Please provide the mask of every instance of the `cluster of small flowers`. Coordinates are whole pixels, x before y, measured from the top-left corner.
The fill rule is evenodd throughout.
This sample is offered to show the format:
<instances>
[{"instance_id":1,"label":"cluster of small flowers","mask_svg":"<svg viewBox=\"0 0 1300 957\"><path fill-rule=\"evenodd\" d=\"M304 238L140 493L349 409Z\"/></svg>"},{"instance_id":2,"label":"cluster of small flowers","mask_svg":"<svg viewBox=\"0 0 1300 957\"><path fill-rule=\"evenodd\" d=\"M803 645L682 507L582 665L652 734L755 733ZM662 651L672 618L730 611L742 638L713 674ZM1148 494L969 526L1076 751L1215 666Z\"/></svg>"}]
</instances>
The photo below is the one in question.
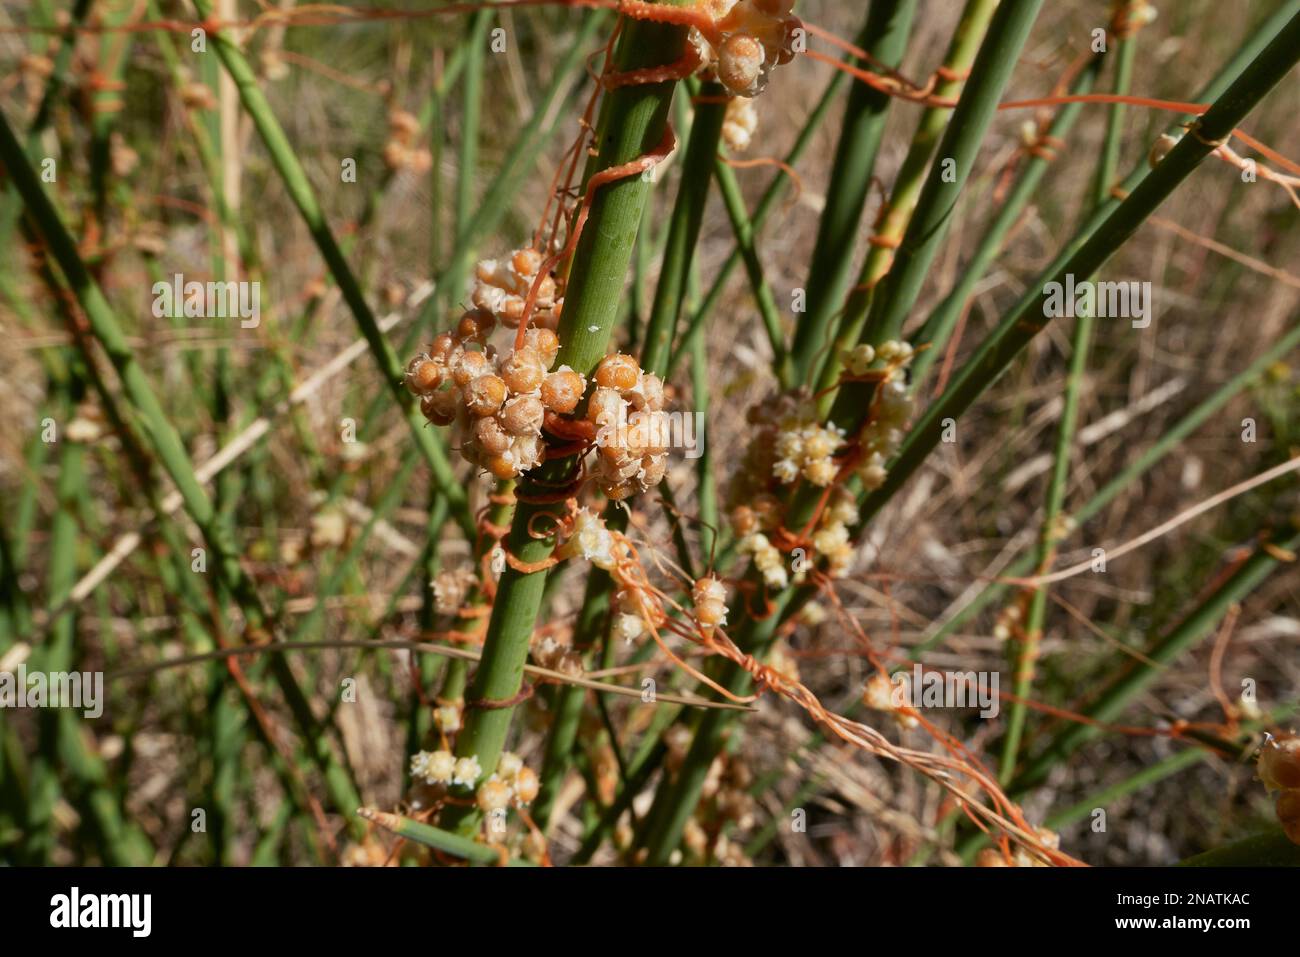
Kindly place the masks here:
<instances>
[{"instance_id":1,"label":"cluster of small flowers","mask_svg":"<svg viewBox=\"0 0 1300 957\"><path fill-rule=\"evenodd\" d=\"M395 109L389 113L388 121L390 136L383 150L384 163L392 170L408 170L415 173L427 172L432 167L432 156L428 149L414 145L421 129L418 120L414 115L399 109Z\"/></svg>"},{"instance_id":2,"label":"cluster of small flowers","mask_svg":"<svg viewBox=\"0 0 1300 957\"><path fill-rule=\"evenodd\" d=\"M648 632L648 623L657 628L667 619L662 604L659 598L651 592L642 589L630 588L619 588L614 595L614 608L616 615L614 621L614 633L628 643L635 642Z\"/></svg>"},{"instance_id":3,"label":"cluster of small flowers","mask_svg":"<svg viewBox=\"0 0 1300 957\"><path fill-rule=\"evenodd\" d=\"M490 312L503 326L517 329L523 316L527 297L543 263L542 253L530 246L513 252L508 260L485 259L477 263L471 301L476 308ZM542 279L530 321L533 325L554 330L558 325L563 299L558 293L556 280L548 274Z\"/></svg>"},{"instance_id":4,"label":"cluster of small flowers","mask_svg":"<svg viewBox=\"0 0 1300 957\"><path fill-rule=\"evenodd\" d=\"M765 534L756 531L740 540L738 547L741 552L751 554L755 565L763 576L765 584L770 588L776 590L784 589L789 583L789 577L782 554L770 541Z\"/></svg>"},{"instance_id":5,"label":"cluster of small flowers","mask_svg":"<svg viewBox=\"0 0 1300 957\"><path fill-rule=\"evenodd\" d=\"M434 709L434 723L443 734L450 735L457 733L461 729L463 722L463 703L458 701L441 704Z\"/></svg>"},{"instance_id":6,"label":"cluster of small flowers","mask_svg":"<svg viewBox=\"0 0 1300 957\"><path fill-rule=\"evenodd\" d=\"M450 750L418 751L411 759L410 766L411 776L432 785L454 785L466 787L473 787L482 775L482 770L476 756L461 757L457 758Z\"/></svg>"},{"instance_id":7,"label":"cluster of small flowers","mask_svg":"<svg viewBox=\"0 0 1300 957\"><path fill-rule=\"evenodd\" d=\"M486 813L504 810L511 805L526 806L536 799L539 792L539 780L537 774L525 765L519 756L511 752L503 752L500 757L496 772L479 785L476 794L476 802L479 808Z\"/></svg>"},{"instance_id":8,"label":"cluster of small flowers","mask_svg":"<svg viewBox=\"0 0 1300 957\"><path fill-rule=\"evenodd\" d=\"M848 571L854 555L849 527L856 519L858 514L857 505L853 495L845 487L839 486L832 490L830 498L820 517L817 528L812 535L812 545L818 555L825 558L828 564L827 573L834 578L843 577Z\"/></svg>"},{"instance_id":9,"label":"cluster of small flowers","mask_svg":"<svg viewBox=\"0 0 1300 957\"><path fill-rule=\"evenodd\" d=\"M757 96L764 89L774 67L789 62L795 55L798 32L802 27L801 21L791 13L795 0L706 0L704 7L716 21L712 40L696 30L691 31L691 40L702 62L732 94L745 97Z\"/></svg>"},{"instance_id":10,"label":"cluster of small flowers","mask_svg":"<svg viewBox=\"0 0 1300 957\"><path fill-rule=\"evenodd\" d=\"M710 575L696 580L692 589L692 601L694 605L696 621L707 628L717 627L725 624L728 611L725 601L726 595L726 588L720 580Z\"/></svg>"},{"instance_id":11,"label":"cluster of small flowers","mask_svg":"<svg viewBox=\"0 0 1300 957\"><path fill-rule=\"evenodd\" d=\"M860 344L845 354L844 365L849 374L855 376L866 375L876 361L884 362L885 379L880 382L872 408L871 421L865 426L860 439L863 456L856 470L865 489L873 490L882 486L887 476L886 464L896 451L903 438L904 430L914 411L914 403L903 380L895 374L910 365L914 351L908 343L890 340L875 348L867 344Z\"/></svg>"},{"instance_id":12,"label":"cluster of small flowers","mask_svg":"<svg viewBox=\"0 0 1300 957\"><path fill-rule=\"evenodd\" d=\"M663 410L665 400L663 382L658 376L644 372L633 357L617 353L605 356L594 372L595 389L588 404L587 418L597 428L596 441L598 455L594 475L608 499L618 501L658 485L666 471L670 429L668 416Z\"/></svg>"},{"instance_id":13,"label":"cluster of small flowers","mask_svg":"<svg viewBox=\"0 0 1300 957\"><path fill-rule=\"evenodd\" d=\"M450 615L456 614L465 604L471 592L478 584L478 577L470 566L464 566L457 569L448 569L440 571L436 576L431 586L434 593L435 607L439 614Z\"/></svg>"},{"instance_id":14,"label":"cluster of small flowers","mask_svg":"<svg viewBox=\"0 0 1300 957\"><path fill-rule=\"evenodd\" d=\"M1270 792L1276 790L1280 791L1276 806L1276 813L1286 835L1293 843L1300 844L1300 736L1291 735L1277 739L1270 739L1262 749L1258 763L1258 775Z\"/></svg>"},{"instance_id":15,"label":"cluster of small flowers","mask_svg":"<svg viewBox=\"0 0 1300 957\"><path fill-rule=\"evenodd\" d=\"M778 590L785 588L790 582L784 559L779 549L772 545L765 532L773 529L779 524L780 506L772 496L764 494L755 497L752 505L739 505L731 511L731 519L733 528L739 538L738 547L742 553L751 554L755 565L763 575L767 587Z\"/></svg>"},{"instance_id":16,"label":"cluster of small flowers","mask_svg":"<svg viewBox=\"0 0 1300 957\"><path fill-rule=\"evenodd\" d=\"M904 729L917 727L919 722L915 715L905 712L894 700L895 691L899 687L886 675L876 672L866 682L862 698L864 705L870 709L890 714L899 726ZM910 678L903 676L900 680L910 682Z\"/></svg>"},{"instance_id":17,"label":"cluster of small flowers","mask_svg":"<svg viewBox=\"0 0 1300 957\"><path fill-rule=\"evenodd\" d=\"M407 367L406 382L411 391L421 397L421 412L436 425L460 424L460 451L465 458L500 479L514 478L542 463L545 451L542 429L547 410L564 415L576 409L585 389L585 378L565 365L548 374L560 348L555 333L548 329L528 329L524 347L503 357L486 341L496 324L492 315L480 309L465 313L456 332L439 334L427 352L417 355ZM484 347L482 351L472 348L476 344Z\"/></svg>"},{"instance_id":18,"label":"cluster of small flowers","mask_svg":"<svg viewBox=\"0 0 1300 957\"><path fill-rule=\"evenodd\" d=\"M816 405L805 393L781 395L776 402L753 408L748 416L751 422L762 427L764 434L759 441L771 439L775 459L770 472L781 484L792 484L801 477L814 485L825 487L834 482L838 469L833 457L844 445L844 431L834 424L822 425L818 423Z\"/></svg>"},{"instance_id":19,"label":"cluster of small flowers","mask_svg":"<svg viewBox=\"0 0 1300 957\"><path fill-rule=\"evenodd\" d=\"M626 556L626 546L619 542L606 526L602 518L585 507L579 507L574 511L572 528L568 536L556 549L555 557L560 560L576 557L582 558L607 571L613 570L617 561Z\"/></svg>"},{"instance_id":20,"label":"cluster of small flowers","mask_svg":"<svg viewBox=\"0 0 1300 957\"><path fill-rule=\"evenodd\" d=\"M778 457L773 467L773 475L783 484L790 484L801 477L813 485L825 488L834 481L838 471L833 456L844 444L844 431L834 424L822 425L812 421L789 420L782 423L777 437L776 452Z\"/></svg>"},{"instance_id":21,"label":"cluster of small flowers","mask_svg":"<svg viewBox=\"0 0 1300 957\"><path fill-rule=\"evenodd\" d=\"M569 645L560 643L553 636L544 636L533 650L532 656L538 666L573 677L581 676L584 670L580 656Z\"/></svg>"},{"instance_id":22,"label":"cluster of small flowers","mask_svg":"<svg viewBox=\"0 0 1300 957\"><path fill-rule=\"evenodd\" d=\"M733 97L728 102L721 132L722 138L727 148L734 152L741 152L748 148L758 124L758 115L753 100L741 97Z\"/></svg>"}]
</instances>

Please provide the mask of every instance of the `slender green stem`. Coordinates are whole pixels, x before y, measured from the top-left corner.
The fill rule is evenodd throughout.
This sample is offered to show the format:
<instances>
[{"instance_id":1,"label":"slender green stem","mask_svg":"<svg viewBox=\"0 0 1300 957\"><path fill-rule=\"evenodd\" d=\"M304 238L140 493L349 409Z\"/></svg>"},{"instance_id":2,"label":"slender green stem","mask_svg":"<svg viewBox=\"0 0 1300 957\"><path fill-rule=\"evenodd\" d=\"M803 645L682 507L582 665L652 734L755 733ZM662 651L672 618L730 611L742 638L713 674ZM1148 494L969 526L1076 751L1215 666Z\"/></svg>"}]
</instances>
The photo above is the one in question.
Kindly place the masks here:
<instances>
[{"instance_id":1,"label":"slender green stem","mask_svg":"<svg viewBox=\"0 0 1300 957\"><path fill-rule=\"evenodd\" d=\"M1158 677L1163 668L1209 633L1231 605L1242 600L1263 582L1279 566L1277 552L1260 547L1228 578L1139 660L1126 659L1127 665L1082 713L1096 722L1111 722L1138 693ZM1010 793L1020 793L1040 783L1053 765L1101 732L1095 724L1074 723L1055 736L1044 749L1011 783ZM1292 532L1271 537L1272 544L1284 551L1300 546L1300 534Z\"/></svg>"},{"instance_id":2,"label":"slender green stem","mask_svg":"<svg viewBox=\"0 0 1300 957\"><path fill-rule=\"evenodd\" d=\"M258 131L277 170L351 311L378 365L392 397L403 411L416 444L424 456L458 523L469 538L474 538L475 527L464 489L453 472L443 446L433 437L413 398L403 386L403 369L380 327L325 218L316 195L294 150L276 119L248 61L228 36L218 32L211 38L214 48L238 89L244 107ZM212 11L212 0L193 0L200 16L209 17Z\"/></svg>"},{"instance_id":3,"label":"slender green stem","mask_svg":"<svg viewBox=\"0 0 1300 957\"><path fill-rule=\"evenodd\" d=\"M939 443L946 418L956 420L999 376L1050 319L1047 303L1054 283L1064 285L1067 276L1088 276L1096 273L1154 211L1240 121L1280 81L1300 57L1300 14L1292 18L1261 54L1240 75L1198 122L1195 135L1187 135L1105 218L1081 246L1050 267L965 364L941 398L929 406L907 435L883 485L865 499L860 520L867 523Z\"/></svg>"},{"instance_id":4,"label":"slender green stem","mask_svg":"<svg viewBox=\"0 0 1300 957\"><path fill-rule=\"evenodd\" d=\"M834 343L820 364L821 372L816 378L818 392L830 388L837 379L841 368L841 353L857 342L870 309L876 288L891 267L894 247L900 243L916 208L936 147L953 114L950 107L930 106L923 113L893 185L889 199L879 215L872 242L853 290L844 306ZM968 0L942 63L941 81L936 87L934 96L950 101L959 97L997 5L997 0Z\"/></svg>"},{"instance_id":5,"label":"slender green stem","mask_svg":"<svg viewBox=\"0 0 1300 957\"><path fill-rule=\"evenodd\" d=\"M661 273L642 341L641 364L646 371L662 374L666 366L686 292L689 269L702 224L711 178L710 171L717 153L720 135L727 108L722 96L724 88L715 81L702 86L682 164L681 182L670 219L666 246L661 262Z\"/></svg>"},{"instance_id":6,"label":"slender green stem","mask_svg":"<svg viewBox=\"0 0 1300 957\"><path fill-rule=\"evenodd\" d=\"M793 382L809 381L818 356L824 349L852 280L856 236L873 179L876 160L893 97L860 81L852 85L843 116L823 212L821 217L806 280L806 313L799 318L790 352ZM855 43L871 55L873 62L894 70L901 64L917 5L915 0L877 0L869 5L869 15ZM869 65L858 62L860 69Z\"/></svg>"}]
</instances>

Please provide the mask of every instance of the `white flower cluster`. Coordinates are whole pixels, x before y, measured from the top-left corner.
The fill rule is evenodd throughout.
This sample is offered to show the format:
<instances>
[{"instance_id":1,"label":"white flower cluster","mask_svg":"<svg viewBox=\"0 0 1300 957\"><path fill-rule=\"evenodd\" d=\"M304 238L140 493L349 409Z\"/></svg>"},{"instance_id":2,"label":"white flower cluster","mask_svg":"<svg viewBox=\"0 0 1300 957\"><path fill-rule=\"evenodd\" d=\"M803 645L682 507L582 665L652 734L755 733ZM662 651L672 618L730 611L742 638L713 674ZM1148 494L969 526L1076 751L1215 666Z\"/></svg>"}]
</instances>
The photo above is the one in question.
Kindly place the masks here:
<instances>
[{"instance_id":1,"label":"white flower cluster","mask_svg":"<svg viewBox=\"0 0 1300 957\"><path fill-rule=\"evenodd\" d=\"M749 147L758 124L758 114L752 98L736 97L728 101L721 132L721 136L727 148L734 152L741 152Z\"/></svg>"},{"instance_id":2,"label":"white flower cluster","mask_svg":"<svg viewBox=\"0 0 1300 957\"><path fill-rule=\"evenodd\" d=\"M461 730L463 719L463 706L459 701L441 705L434 709L434 723L443 734L451 735Z\"/></svg>"},{"instance_id":3,"label":"white flower cluster","mask_svg":"<svg viewBox=\"0 0 1300 957\"><path fill-rule=\"evenodd\" d=\"M503 810L511 805L526 806L536 799L539 792L539 780L536 773L524 765L522 759L512 752L503 752L500 757L496 772L485 780L477 789L476 802L479 808L486 813Z\"/></svg>"},{"instance_id":4,"label":"white flower cluster","mask_svg":"<svg viewBox=\"0 0 1300 957\"><path fill-rule=\"evenodd\" d=\"M818 555L825 558L828 564L827 574L834 578L842 577L848 572L854 553L850 535L849 526L856 520L858 513L856 502L852 494L841 485L831 493L831 497L819 520L818 525L812 536L812 545Z\"/></svg>"},{"instance_id":5,"label":"white flower cluster","mask_svg":"<svg viewBox=\"0 0 1300 957\"><path fill-rule=\"evenodd\" d=\"M765 584L770 588L776 590L784 589L790 582L784 559L779 549L772 545L767 536L761 532L756 531L741 539L738 546L740 552L752 554L754 564L762 574Z\"/></svg>"},{"instance_id":6,"label":"white flower cluster","mask_svg":"<svg viewBox=\"0 0 1300 957\"><path fill-rule=\"evenodd\" d=\"M773 466L773 475L783 484L790 484L802 477L811 484L823 487L830 485L835 479L838 469L833 457L844 444L844 431L833 423L822 425L803 416L810 414L806 412L781 422L776 441L776 461Z\"/></svg>"},{"instance_id":7,"label":"white flower cluster","mask_svg":"<svg viewBox=\"0 0 1300 957\"><path fill-rule=\"evenodd\" d=\"M596 386L587 407L587 418L596 428L597 459L594 476L608 498L618 501L658 485L665 475L670 434L670 420L663 410L665 400L662 380L657 376L644 372L633 357L618 352L605 357L596 368L593 378Z\"/></svg>"},{"instance_id":8,"label":"white flower cluster","mask_svg":"<svg viewBox=\"0 0 1300 957\"><path fill-rule=\"evenodd\" d=\"M774 67L788 62L794 57L796 32L803 26L791 13L795 0L706 0L702 7L714 18L715 26L708 38L694 28L689 36L704 66L734 95L753 98L763 90Z\"/></svg>"},{"instance_id":9,"label":"white flower cluster","mask_svg":"<svg viewBox=\"0 0 1300 957\"><path fill-rule=\"evenodd\" d=\"M542 430L546 413L569 414L576 408L585 390L585 379L567 366L548 373L557 356L560 342L550 329L528 328L524 347L503 356L487 340L497 322L489 312L481 309L465 313L456 332L439 334L427 351L410 360L406 375L407 388L420 397L421 412L435 425L459 424L461 455L499 479L514 478L542 463L545 451Z\"/></svg>"},{"instance_id":10,"label":"white flower cluster","mask_svg":"<svg viewBox=\"0 0 1300 957\"><path fill-rule=\"evenodd\" d=\"M510 328L517 328L523 316L527 297L543 263L542 253L530 246L513 252L508 260L485 259L476 264L475 284L471 292L471 300L476 307L492 314L497 321ZM558 295L555 279L548 275L542 279L530 321L537 326L554 330L558 325L563 299Z\"/></svg>"},{"instance_id":11,"label":"white flower cluster","mask_svg":"<svg viewBox=\"0 0 1300 957\"><path fill-rule=\"evenodd\" d=\"M575 557L580 557L607 571L612 570L618 559L624 556L626 549L607 528L602 518L585 507L580 507L573 513L573 525L570 534L556 549L555 557L560 560Z\"/></svg>"},{"instance_id":12,"label":"white flower cluster","mask_svg":"<svg viewBox=\"0 0 1300 957\"><path fill-rule=\"evenodd\" d=\"M628 643L635 642L648 632L647 623L651 623L657 628L665 621L666 617L661 601L651 592L633 588L619 588L614 595L614 634Z\"/></svg>"},{"instance_id":13,"label":"white flower cluster","mask_svg":"<svg viewBox=\"0 0 1300 957\"><path fill-rule=\"evenodd\" d=\"M859 345L845 355L844 364L850 375L864 376L876 361L883 362L886 375L877 388L870 419L860 437L863 455L857 469L858 476L867 491L882 487L887 477L886 463L895 454L904 436L904 430L914 411L914 403L908 392L906 384L896 373L910 365L914 351L908 343L890 340L875 348L866 344Z\"/></svg>"},{"instance_id":14,"label":"white flower cluster","mask_svg":"<svg viewBox=\"0 0 1300 957\"><path fill-rule=\"evenodd\" d=\"M473 786L482 775L482 770L476 756L471 756L458 758L447 750L417 752L411 759L410 768L412 777L422 780L431 785L445 785L449 784L467 787Z\"/></svg>"}]
</instances>

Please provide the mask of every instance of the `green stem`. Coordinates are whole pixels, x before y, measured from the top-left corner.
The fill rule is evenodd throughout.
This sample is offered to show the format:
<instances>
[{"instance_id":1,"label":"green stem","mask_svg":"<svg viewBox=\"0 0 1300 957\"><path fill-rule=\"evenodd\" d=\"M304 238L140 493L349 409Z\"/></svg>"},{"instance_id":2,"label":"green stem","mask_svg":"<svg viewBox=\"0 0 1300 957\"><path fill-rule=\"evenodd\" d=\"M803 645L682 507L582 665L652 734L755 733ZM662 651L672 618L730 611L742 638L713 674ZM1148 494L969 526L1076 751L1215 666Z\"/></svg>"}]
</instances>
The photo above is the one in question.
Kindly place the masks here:
<instances>
[{"instance_id":1,"label":"green stem","mask_svg":"<svg viewBox=\"0 0 1300 957\"><path fill-rule=\"evenodd\" d=\"M623 287L650 185L645 177L633 176L611 182L596 191L570 269L559 335L561 347L557 362L588 376L605 353L620 309ZM520 689L531 637L547 579L545 571L524 572L510 566L500 579L479 667L469 688L465 724L457 739L457 755L476 756L485 776L494 771L513 717L513 702ZM597 128L596 153L586 172L588 180L597 171L626 164L654 149L664 137L674 82L621 86L605 95ZM553 498L555 485L571 480L572 458L550 462L537 477L525 478L506 546L518 561L528 565L543 564L552 554L554 538L533 538L537 516L559 517L558 506L528 500ZM671 63L680 57L686 40L684 29L643 21L625 22L616 55L617 70L626 70ZM478 813L470 806L451 806L444 816L445 827L464 830L473 827Z\"/></svg>"},{"instance_id":2,"label":"green stem","mask_svg":"<svg viewBox=\"0 0 1300 957\"><path fill-rule=\"evenodd\" d=\"M877 156L893 97L862 82L853 83L842 120L823 211L805 283L807 312L798 320L790 352L793 382L806 382L812 378L811 373L834 328L834 322L852 280L856 236L872 183ZM867 19L855 44L870 54L873 62L894 70L901 64L917 6L915 0L877 0L870 5ZM868 64L854 61L859 68L868 69Z\"/></svg>"},{"instance_id":3,"label":"green stem","mask_svg":"<svg viewBox=\"0 0 1300 957\"><path fill-rule=\"evenodd\" d=\"M1088 236L1081 246L1048 269L970 358L938 401L929 406L907 435L883 485L865 499L861 514L862 524L870 520L924 460L941 439L945 419L957 419L985 391L1050 320L1046 304L1051 283L1065 284L1067 276L1089 276L1098 272L1105 263L1214 148L1286 74L1300 57L1300 14L1296 14L1199 121L1195 135L1187 135Z\"/></svg>"},{"instance_id":4,"label":"green stem","mask_svg":"<svg viewBox=\"0 0 1300 957\"><path fill-rule=\"evenodd\" d=\"M879 215L874 236L853 291L843 309L844 316L832 347L822 363L816 387L819 392L833 385L841 368L841 353L857 342L872 304L875 289L889 270L894 257L893 248L900 242L915 211L936 148L953 115L951 107L931 106L923 113L893 185L889 199ZM968 0L943 60L943 70L947 77L935 88L935 96L950 101L961 96L969 72L986 33L998 0Z\"/></svg>"},{"instance_id":5,"label":"green stem","mask_svg":"<svg viewBox=\"0 0 1300 957\"><path fill-rule=\"evenodd\" d=\"M686 292L689 270L702 224L711 178L710 171L717 153L720 135L727 108L723 96L724 88L715 81L701 86L700 95L703 101L697 104L683 161L680 184L669 223L667 242L661 262L661 271L642 344L641 365L648 372L662 374L666 366Z\"/></svg>"},{"instance_id":6,"label":"green stem","mask_svg":"<svg viewBox=\"0 0 1300 957\"><path fill-rule=\"evenodd\" d=\"M326 220L315 193L293 148L275 117L248 61L229 37L217 31L211 38L214 48L238 89L243 106L253 122L292 200L295 204L365 338L392 396L404 413L416 444L424 456L454 516L464 532L472 540L475 534L475 525L464 489L455 475L442 445L435 440L413 398L403 385L403 368L380 328ZM201 17L210 17L212 10L212 0L193 0Z\"/></svg>"}]
</instances>

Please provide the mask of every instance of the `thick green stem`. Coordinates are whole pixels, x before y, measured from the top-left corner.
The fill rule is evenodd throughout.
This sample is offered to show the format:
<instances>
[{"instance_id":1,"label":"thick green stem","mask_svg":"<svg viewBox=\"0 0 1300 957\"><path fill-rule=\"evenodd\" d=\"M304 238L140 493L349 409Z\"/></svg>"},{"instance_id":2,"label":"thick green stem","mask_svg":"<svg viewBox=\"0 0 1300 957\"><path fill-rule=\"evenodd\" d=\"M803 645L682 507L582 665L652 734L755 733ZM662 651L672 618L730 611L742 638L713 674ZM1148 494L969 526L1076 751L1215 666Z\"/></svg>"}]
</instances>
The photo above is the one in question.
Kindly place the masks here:
<instances>
[{"instance_id":1,"label":"thick green stem","mask_svg":"<svg viewBox=\"0 0 1300 957\"><path fill-rule=\"evenodd\" d=\"M650 185L649 177L635 175L613 181L597 189L570 268L559 336L562 345L557 361L588 376L606 352L620 309L623 287ZM529 571L510 565L501 576L478 670L468 691L465 724L457 739L457 755L476 757L485 776L494 771L512 719L532 635L547 577L545 570ZM664 138L674 82L620 86L605 95L597 128L596 154L586 173L589 180L598 171L627 164L655 149ZM520 485L520 501L506 545L515 560L526 567L546 564L554 547L554 537L534 538L532 530L558 518L561 507L553 502L557 485L572 480L573 460L567 457L546 465L541 476L526 478ZM628 70L669 63L680 57L686 41L683 29L642 21L625 22L616 57L617 70ZM453 806L444 814L444 825L455 830L472 827L477 815L471 806Z\"/></svg>"}]
</instances>

